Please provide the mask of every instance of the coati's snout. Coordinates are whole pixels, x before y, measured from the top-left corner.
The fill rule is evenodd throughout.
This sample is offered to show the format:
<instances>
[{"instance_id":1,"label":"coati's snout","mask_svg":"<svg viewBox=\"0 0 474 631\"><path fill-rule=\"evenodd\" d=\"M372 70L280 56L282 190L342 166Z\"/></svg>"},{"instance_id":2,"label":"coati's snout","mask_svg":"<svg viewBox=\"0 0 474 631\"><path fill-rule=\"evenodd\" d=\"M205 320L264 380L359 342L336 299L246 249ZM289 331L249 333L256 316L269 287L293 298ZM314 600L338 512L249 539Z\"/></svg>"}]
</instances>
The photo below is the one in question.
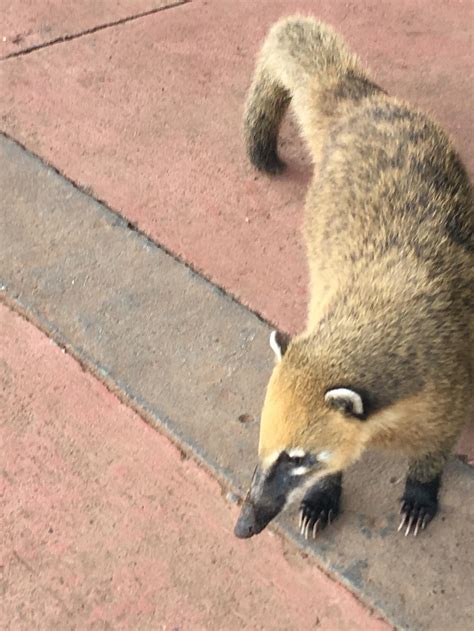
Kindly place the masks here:
<instances>
[{"instance_id":1,"label":"coati's snout","mask_svg":"<svg viewBox=\"0 0 474 631\"><path fill-rule=\"evenodd\" d=\"M234 533L237 537L242 539L249 538L261 532L268 524L281 510L278 506L271 507L271 510L262 509L262 507L256 506L247 498L244 503L234 529Z\"/></svg>"},{"instance_id":2,"label":"coati's snout","mask_svg":"<svg viewBox=\"0 0 474 631\"><path fill-rule=\"evenodd\" d=\"M234 531L235 535L240 538L248 538L259 533L295 498L296 492L300 489L304 491L308 478L307 473L315 468L316 460L311 455L302 453L290 453L283 451L265 468L259 466L255 469L249 490L240 512Z\"/></svg>"},{"instance_id":3,"label":"coati's snout","mask_svg":"<svg viewBox=\"0 0 474 631\"><path fill-rule=\"evenodd\" d=\"M262 471L261 467L257 467L254 472L250 488L241 509L241 511L234 530L235 535L239 538L248 538L261 532L268 524L283 508L286 502L286 489L278 485L278 480L269 472Z\"/></svg>"},{"instance_id":4,"label":"coati's snout","mask_svg":"<svg viewBox=\"0 0 474 631\"><path fill-rule=\"evenodd\" d=\"M254 506L250 501L246 500L243 505L234 529L234 533L238 538L243 539L249 538L261 532L268 524L280 511L278 508L271 512L265 512Z\"/></svg>"}]
</instances>

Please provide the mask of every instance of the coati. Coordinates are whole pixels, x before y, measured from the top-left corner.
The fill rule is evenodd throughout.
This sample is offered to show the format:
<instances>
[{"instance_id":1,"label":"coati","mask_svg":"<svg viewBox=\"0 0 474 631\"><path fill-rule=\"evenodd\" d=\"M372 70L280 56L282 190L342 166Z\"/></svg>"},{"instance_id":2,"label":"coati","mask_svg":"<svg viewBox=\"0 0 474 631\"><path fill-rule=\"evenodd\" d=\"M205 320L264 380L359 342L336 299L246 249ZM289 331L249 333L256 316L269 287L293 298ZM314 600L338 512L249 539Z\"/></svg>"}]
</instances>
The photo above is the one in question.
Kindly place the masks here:
<instances>
[{"instance_id":1,"label":"coati","mask_svg":"<svg viewBox=\"0 0 474 631\"><path fill-rule=\"evenodd\" d=\"M317 168L305 200L305 234L310 275L310 303L305 331L291 339L274 331L270 342L278 360L269 381L261 418L258 462L234 532L240 539L259 533L287 505L301 499L300 526L304 536L314 535L339 514L343 471L371 447L390 448L407 454L410 460L401 507L400 530L417 535L436 515L442 470L468 416L472 395L473 281L472 190L462 162L444 132L424 114L391 96L369 79L356 56L349 52L343 40L328 26L314 19L299 16L282 19L272 27L260 52L245 109L245 136L248 155L255 168L274 175L285 167L277 152L278 129L290 101Z\"/></svg>"}]
</instances>

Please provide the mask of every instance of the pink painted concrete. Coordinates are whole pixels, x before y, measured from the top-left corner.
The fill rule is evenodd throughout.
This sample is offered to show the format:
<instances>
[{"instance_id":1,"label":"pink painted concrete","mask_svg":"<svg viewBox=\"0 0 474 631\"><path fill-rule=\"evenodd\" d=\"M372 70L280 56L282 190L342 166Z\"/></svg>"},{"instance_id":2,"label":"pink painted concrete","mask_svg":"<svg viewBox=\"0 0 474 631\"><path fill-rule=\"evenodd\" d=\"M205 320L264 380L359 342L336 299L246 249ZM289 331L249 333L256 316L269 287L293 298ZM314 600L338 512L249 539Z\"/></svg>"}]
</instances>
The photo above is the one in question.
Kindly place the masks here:
<instances>
[{"instance_id":1,"label":"pink painted concrete","mask_svg":"<svg viewBox=\"0 0 474 631\"><path fill-rule=\"evenodd\" d=\"M0 59L8 55L22 51L34 46L42 45L61 37L77 34L95 27L131 17L141 13L175 3L171 0L18 0L2 0L1 7L0 32Z\"/></svg>"},{"instance_id":2,"label":"pink painted concrete","mask_svg":"<svg viewBox=\"0 0 474 631\"><path fill-rule=\"evenodd\" d=\"M202 630L265 629L271 630L312 629L331 631L386 631L390 627L366 611L353 596L318 570L311 560L304 558L273 535L264 533L257 543L237 541L231 533L237 509L227 504L217 483L192 461L184 459L173 445L141 420L34 327L0 305L0 440L2 457L0 464L0 628L18 631L36 629L171 629Z\"/></svg>"}]
</instances>

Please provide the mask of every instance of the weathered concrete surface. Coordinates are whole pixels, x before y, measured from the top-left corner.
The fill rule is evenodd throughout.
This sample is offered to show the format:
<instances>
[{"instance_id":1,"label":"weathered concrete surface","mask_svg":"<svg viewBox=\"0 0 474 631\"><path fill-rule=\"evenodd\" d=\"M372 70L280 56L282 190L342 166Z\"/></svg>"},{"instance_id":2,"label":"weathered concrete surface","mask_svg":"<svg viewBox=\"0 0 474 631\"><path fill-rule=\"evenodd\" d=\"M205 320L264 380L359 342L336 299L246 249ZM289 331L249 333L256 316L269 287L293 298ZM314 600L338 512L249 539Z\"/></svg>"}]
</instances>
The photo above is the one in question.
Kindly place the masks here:
<instances>
[{"instance_id":1,"label":"weathered concrete surface","mask_svg":"<svg viewBox=\"0 0 474 631\"><path fill-rule=\"evenodd\" d=\"M390 626L369 613L349 592L322 573L310 559L305 559L290 545L269 534L244 546L232 536L232 524L238 510L224 501L219 485L192 460L184 460L176 447L137 416L51 341L19 316L0 305L0 438L2 453L0 468L0 574L1 578L0 627L5 630L140 629L266 630L313 629L332 631L389 631Z\"/></svg>"},{"instance_id":2,"label":"weathered concrete surface","mask_svg":"<svg viewBox=\"0 0 474 631\"><path fill-rule=\"evenodd\" d=\"M151 422L163 428L200 457L228 484L243 491L247 484L256 452L257 422L240 423L241 415L257 416L272 361L267 346L268 326L138 234L128 229L126 223L80 192L13 143L5 140L0 143L0 184L4 224L0 231L1 279L6 297L72 352L145 415ZM347 478L343 516L316 544L305 544L298 538L294 519L283 520L279 526L304 549L317 555L317 561L398 626L416 631L449 629L463 631L474 624L470 576L474 562L473 538L474 487L472 470L458 462L451 463L446 476L440 516L420 538L404 538L396 535L398 498L402 488L403 464L373 455L359 464ZM259 551L259 537L251 550ZM229 515L229 537L234 515Z\"/></svg>"},{"instance_id":3,"label":"weathered concrete surface","mask_svg":"<svg viewBox=\"0 0 474 631\"><path fill-rule=\"evenodd\" d=\"M64 38L68 38L84 32L174 4L180 2L171 0L102 0L82 0L78 1L64 0L2 0L0 28L0 59Z\"/></svg>"},{"instance_id":4,"label":"weathered concrete surface","mask_svg":"<svg viewBox=\"0 0 474 631\"><path fill-rule=\"evenodd\" d=\"M287 125L282 138L282 154L289 163L287 174L274 180L258 176L248 166L241 143L241 112L254 61L254 55L270 23L283 14L300 10L321 16L335 26L373 70L374 77L389 90L434 113L453 135L470 168L474 173L474 148L472 144L472 20L474 5L468 0L398 0L332 0L261 0L254 2L227 0L196 1L189 4L4 63L1 67L5 88L0 105L1 124L5 130L132 221L149 234L255 310L285 329L294 330L301 326L305 311L307 276L300 230L303 198L309 172L308 159L292 125Z\"/></svg>"}]
</instances>

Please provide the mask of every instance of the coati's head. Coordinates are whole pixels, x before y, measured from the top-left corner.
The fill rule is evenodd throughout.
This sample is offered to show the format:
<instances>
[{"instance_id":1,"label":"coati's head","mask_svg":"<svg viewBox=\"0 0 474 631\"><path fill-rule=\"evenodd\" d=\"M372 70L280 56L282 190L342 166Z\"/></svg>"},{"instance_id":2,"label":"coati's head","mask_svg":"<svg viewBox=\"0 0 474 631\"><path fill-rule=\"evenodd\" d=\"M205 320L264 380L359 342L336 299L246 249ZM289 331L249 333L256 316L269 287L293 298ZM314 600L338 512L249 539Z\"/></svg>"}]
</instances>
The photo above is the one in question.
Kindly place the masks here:
<instances>
[{"instance_id":1,"label":"coati's head","mask_svg":"<svg viewBox=\"0 0 474 631\"><path fill-rule=\"evenodd\" d=\"M311 340L301 338L292 340L273 331L269 342L278 360L268 385L261 418L258 464L254 472L250 487L235 528L235 534L240 538L248 538L262 531L272 519L286 507L301 498L306 490L323 476L342 470L357 460L363 450L368 438L366 430L364 403L362 395L347 384L337 383L325 387L325 365L318 366L317 358L312 355Z\"/></svg>"}]
</instances>

